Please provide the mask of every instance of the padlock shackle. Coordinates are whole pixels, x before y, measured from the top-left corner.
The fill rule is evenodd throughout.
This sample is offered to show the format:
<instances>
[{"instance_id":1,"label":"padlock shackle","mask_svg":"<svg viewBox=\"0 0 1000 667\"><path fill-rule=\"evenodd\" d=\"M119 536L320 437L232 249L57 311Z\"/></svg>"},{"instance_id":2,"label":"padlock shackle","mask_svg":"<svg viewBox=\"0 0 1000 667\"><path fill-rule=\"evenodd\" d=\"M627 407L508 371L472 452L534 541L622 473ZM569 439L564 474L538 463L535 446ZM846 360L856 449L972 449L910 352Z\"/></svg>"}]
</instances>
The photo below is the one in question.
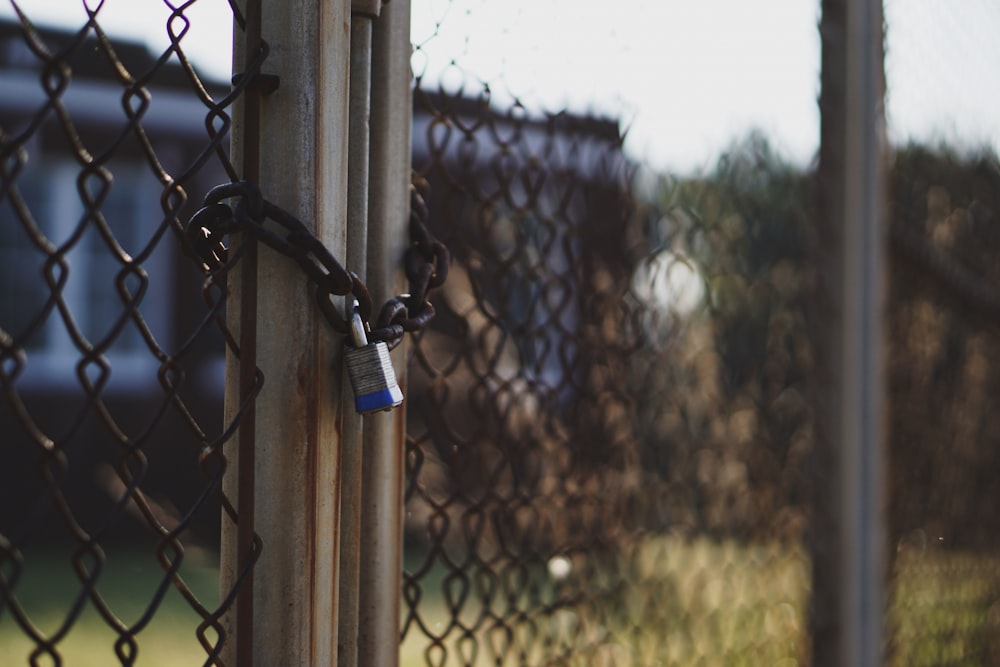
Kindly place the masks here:
<instances>
[{"instance_id":1,"label":"padlock shackle","mask_svg":"<svg viewBox=\"0 0 1000 667\"><path fill-rule=\"evenodd\" d=\"M367 328L365 323L361 315L359 305L355 299L350 321L353 343L355 347L360 348L368 345Z\"/></svg>"}]
</instances>

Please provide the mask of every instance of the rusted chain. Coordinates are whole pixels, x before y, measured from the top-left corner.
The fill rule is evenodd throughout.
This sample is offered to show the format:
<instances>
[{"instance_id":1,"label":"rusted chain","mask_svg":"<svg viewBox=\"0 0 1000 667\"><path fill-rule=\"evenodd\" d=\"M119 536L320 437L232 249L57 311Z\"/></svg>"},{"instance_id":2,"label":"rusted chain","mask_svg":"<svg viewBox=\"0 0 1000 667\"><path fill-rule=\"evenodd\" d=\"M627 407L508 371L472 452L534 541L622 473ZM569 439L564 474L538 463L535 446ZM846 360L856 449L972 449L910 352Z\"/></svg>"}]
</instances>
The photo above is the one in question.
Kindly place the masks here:
<instances>
[{"instance_id":1,"label":"rusted chain","mask_svg":"<svg viewBox=\"0 0 1000 667\"><path fill-rule=\"evenodd\" d=\"M315 288L315 298L322 314L338 333L348 334L350 324L334 305L333 297L350 294L357 300L362 318L367 322L372 321L373 303L368 289L358 275L344 268L307 226L287 211L264 199L258 186L248 181L236 181L215 187L204 198L202 208L197 211L187 225L188 251L201 262L203 270L210 272L225 270L228 258L224 237L239 232L247 233L265 245L296 261ZM372 341L384 341L391 350L398 344L405 333L422 330L434 316L434 309L428 298L429 291L443 284L447 277L451 257L446 246L432 236L427 226L427 208L415 187L411 189L411 208L409 224L410 244L402 258L409 285L409 293L393 297L382 306L369 337ZM267 221L274 223L281 231L268 228ZM237 200L234 206L227 205L223 200Z\"/></svg>"}]
</instances>

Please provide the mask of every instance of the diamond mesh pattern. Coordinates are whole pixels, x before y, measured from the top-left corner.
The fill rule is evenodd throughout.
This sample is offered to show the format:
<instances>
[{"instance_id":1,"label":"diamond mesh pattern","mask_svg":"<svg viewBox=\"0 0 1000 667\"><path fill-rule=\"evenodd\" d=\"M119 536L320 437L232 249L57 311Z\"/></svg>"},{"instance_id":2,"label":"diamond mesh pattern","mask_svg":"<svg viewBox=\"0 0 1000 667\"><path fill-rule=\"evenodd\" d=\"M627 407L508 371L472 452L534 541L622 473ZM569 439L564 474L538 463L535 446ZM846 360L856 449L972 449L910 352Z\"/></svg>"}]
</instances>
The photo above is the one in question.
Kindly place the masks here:
<instances>
[{"instance_id":1,"label":"diamond mesh pattern","mask_svg":"<svg viewBox=\"0 0 1000 667\"><path fill-rule=\"evenodd\" d=\"M165 38L163 47L111 40L102 25L108 12L101 3L84 3L79 26L59 30L37 27L29 8L2 26L8 100L0 109L0 213L3 289L0 298L0 375L4 461L0 523L0 663L57 666L81 658L125 666L161 657L179 664L217 664L227 636L220 620L233 604L239 585L219 592L217 572L219 522L237 522L234 506L221 488L227 465L224 451L244 411L223 422L221 396L223 356L239 352L225 325L225 274L204 277L184 253L183 224L207 188L236 174L227 156L232 107L241 93L200 75L186 54L190 8L161 3Z\"/></svg>"}]
</instances>

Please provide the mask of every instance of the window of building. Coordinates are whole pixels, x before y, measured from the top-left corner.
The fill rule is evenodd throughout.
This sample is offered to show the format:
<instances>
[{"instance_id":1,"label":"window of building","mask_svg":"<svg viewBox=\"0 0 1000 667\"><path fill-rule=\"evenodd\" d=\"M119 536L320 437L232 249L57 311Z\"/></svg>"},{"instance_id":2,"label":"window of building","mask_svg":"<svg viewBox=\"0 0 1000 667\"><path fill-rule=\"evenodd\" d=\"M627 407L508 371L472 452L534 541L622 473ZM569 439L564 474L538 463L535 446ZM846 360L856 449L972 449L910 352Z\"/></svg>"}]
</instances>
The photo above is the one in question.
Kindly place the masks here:
<instances>
[{"instance_id":1,"label":"window of building","mask_svg":"<svg viewBox=\"0 0 1000 667\"><path fill-rule=\"evenodd\" d=\"M120 287L137 296L143 282L138 269L130 268L132 258L143 255L162 222L156 178L142 165L124 163L110 166L112 180L100 210L114 239L107 238L88 214L77 185L82 170L75 161L33 154L11 187L30 212L30 221L21 218L8 191L0 195L0 327L23 347L27 362L17 385L50 387L77 383L76 367L84 355L70 332L71 326L91 345L107 344L104 355L111 367L108 388L134 389L140 383L155 383L157 362L144 339L139 325L128 314L127 298L120 294ZM137 309L161 348L167 345L170 261L163 243L138 266L149 278ZM100 178L90 177L84 186L94 198L104 186ZM125 317L127 321L116 335L112 332ZM97 370L87 374L96 379Z\"/></svg>"}]
</instances>

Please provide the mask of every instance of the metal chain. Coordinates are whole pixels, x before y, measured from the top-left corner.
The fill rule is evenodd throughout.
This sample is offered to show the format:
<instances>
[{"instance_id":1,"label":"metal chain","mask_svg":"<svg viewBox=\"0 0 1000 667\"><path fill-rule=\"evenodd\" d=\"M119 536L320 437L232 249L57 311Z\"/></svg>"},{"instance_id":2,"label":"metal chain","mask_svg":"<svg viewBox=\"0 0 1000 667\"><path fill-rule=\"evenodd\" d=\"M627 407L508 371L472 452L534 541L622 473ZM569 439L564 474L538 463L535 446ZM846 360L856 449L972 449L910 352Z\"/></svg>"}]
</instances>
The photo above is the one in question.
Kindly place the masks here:
<instances>
[{"instance_id":1,"label":"metal chain","mask_svg":"<svg viewBox=\"0 0 1000 667\"><path fill-rule=\"evenodd\" d=\"M186 236L189 242L188 253L197 257L206 272L227 271L238 258L230 258L228 248L223 241L226 235L243 232L278 252L295 260L315 287L315 297L321 312L337 333L347 334L350 330L349 313L347 319L337 310L332 297L351 294L357 301L361 318L370 323L374 304L367 288L358 275L344 268L305 224L283 209L263 198L258 186L247 181L236 181L215 187L204 198L202 207L193 215L186 228ZM427 226L428 208L412 185L409 227L410 243L402 259L409 286L409 293L390 298L381 308L368 340L383 341L391 349L398 345L405 333L422 330L434 316L434 309L428 298L429 291L443 284L448 274L450 255L445 245L433 237ZM283 231L274 231L266 226L267 220L275 223ZM227 199L236 199L235 207L222 202Z\"/></svg>"}]
</instances>

